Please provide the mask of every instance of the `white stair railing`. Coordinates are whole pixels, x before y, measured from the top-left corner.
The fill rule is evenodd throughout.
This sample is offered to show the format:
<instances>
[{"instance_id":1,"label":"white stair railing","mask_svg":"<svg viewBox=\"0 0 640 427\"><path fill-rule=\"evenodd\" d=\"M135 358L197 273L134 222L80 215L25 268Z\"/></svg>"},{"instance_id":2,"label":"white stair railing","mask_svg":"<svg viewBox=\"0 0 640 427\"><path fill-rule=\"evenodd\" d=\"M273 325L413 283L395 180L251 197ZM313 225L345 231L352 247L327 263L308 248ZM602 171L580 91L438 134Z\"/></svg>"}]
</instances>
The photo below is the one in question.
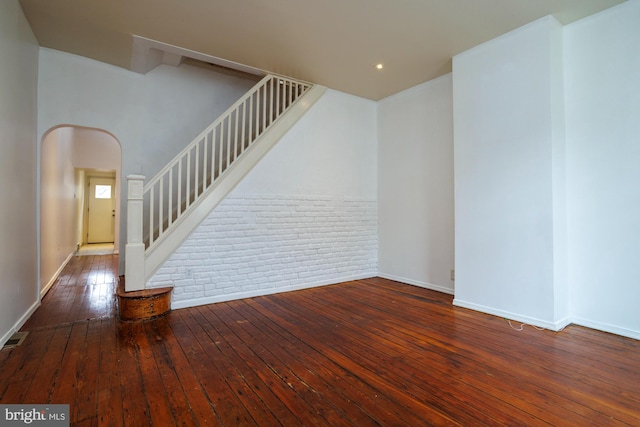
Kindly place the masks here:
<instances>
[{"instance_id":1,"label":"white stair railing","mask_svg":"<svg viewBox=\"0 0 640 427\"><path fill-rule=\"evenodd\" d=\"M196 203L218 179L222 178L228 169L311 85L309 84L271 75L267 75L246 94L210 125L144 186L145 227L144 232L147 252L153 249L171 229L174 222L179 221L192 205Z\"/></svg>"},{"instance_id":2,"label":"white stair railing","mask_svg":"<svg viewBox=\"0 0 640 427\"><path fill-rule=\"evenodd\" d=\"M204 197L224 178L231 168L273 124L311 88L311 84L273 75L267 75L200 134L143 187L141 200L138 192L134 210L143 212L142 230L135 229L141 236L129 236L127 241L132 243L132 252L140 253L141 242L143 241L145 257L154 250ZM130 259L127 253L126 263L127 291L144 289L144 281L133 283L129 280L129 275L140 277L140 272L134 273L133 269L144 271L144 259ZM132 175L130 185L138 187L145 177ZM130 262L136 266L129 266Z\"/></svg>"}]
</instances>

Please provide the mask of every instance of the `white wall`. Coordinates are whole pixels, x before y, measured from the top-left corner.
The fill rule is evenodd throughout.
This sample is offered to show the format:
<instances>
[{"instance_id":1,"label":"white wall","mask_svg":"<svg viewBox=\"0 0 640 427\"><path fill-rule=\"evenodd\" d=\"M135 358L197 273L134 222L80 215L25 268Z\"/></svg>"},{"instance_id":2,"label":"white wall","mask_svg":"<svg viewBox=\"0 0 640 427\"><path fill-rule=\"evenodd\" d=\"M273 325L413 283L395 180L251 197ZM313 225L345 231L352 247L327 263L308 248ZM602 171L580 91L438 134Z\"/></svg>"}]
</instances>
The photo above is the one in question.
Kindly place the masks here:
<instances>
[{"instance_id":1,"label":"white wall","mask_svg":"<svg viewBox=\"0 0 640 427\"><path fill-rule=\"evenodd\" d=\"M0 345L3 345L38 305L36 210L36 152L38 45L17 0L0 1L0 94L0 166L0 256Z\"/></svg>"},{"instance_id":2,"label":"white wall","mask_svg":"<svg viewBox=\"0 0 640 427\"><path fill-rule=\"evenodd\" d=\"M564 187L563 162L563 120L557 121L553 114L562 110L562 64L558 57L561 52L562 38L561 26L548 16L454 57L453 70L455 187L455 263L456 267L455 304L552 328L562 327L568 320L567 285L562 273L566 270L566 254L561 252L563 247L562 226L554 235L554 218L562 216L564 199L555 193Z\"/></svg>"},{"instance_id":3,"label":"white wall","mask_svg":"<svg viewBox=\"0 0 640 427\"><path fill-rule=\"evenodd\" d=\"M115 136L122 146L122 176L140 172L150 178L221 113L252 86L254 81L218 73L205 69L184 64L179 67L161 66L143 75L85 58L45 48L40 48L40 61L38 116L38 134L40 139L49 130L60 125L71 125L105 130ZM120 236L122 254L125 238L126 218L124 203ZM127 196L122 193L121 202ZM125 260L121 256L121 268Z\"/></svg>"},{"instance_id":4,"label":"white wall","mask_svg":"<svg viewBox=\"0 0 640 427\"><path fill-rule=\"evenodd\" d=\"M456 304L553 328L572 320L587 326L640 338L640 273L639 166L640 56L639 45L640 0L632 0L562 29L552 18L542 19L455 57L453 74L389 98L377 104L330 91L269 154L193 235L212 244L206 251L189 241L154 279L156 286L174 280L178 303L184 305L278 291L377 274L449 292L452 253L447 149L447 86L453 84L455 186ZM52 127L67 123L110 131L122 142L123 173L152 174L253 83L191 67L160 67L144 76L84 58L40 48L38 132L32 128L36 117L34 75L38 69L37 45L15 0L0 5L0 49L8 60L0 63L0 117L2 197L20 209L0 212L3 237L0 273L9 280L0 282L0 337L4 337L37 302L34 230L35 201L24 197L37 186L29 166L34 164L35 141ZM380 247L372 224L379 220ZM420 156L407 155L405 148Z\"/></svg>"},{"instance_id":5,"label":"white wall","mask_svg":"<svg viewBox=\"0 0 640 427\"><path fill-rule=\"evenodd\" d=\"M454 219L452 75L448 74L380 101L378 105L378 166L379 276L453 294L453 283L449 271L454 268Z\"/></svg>"},{"instance_id":6,"label":"white wall","mask_svg":"<svg viewBox=\"0 0 640 427\"><path fill-rule=\"evenodd\" d=\"M377 179L376 166L377 158L376 103L329 89L323 96L253 169L234 191L239 194L267 193L276 194L307 195L323 195L358 198L369 200L377 200Z\"/></svg>"},{"instance_id":7,"label":"white wall","mask_svg":"<svg viewBox=\"0 0 640 427\"><path fill-rule=\"evenodd\" d=\"M329 284L352 279L375 276L377 272L377 182L376 103L329 90L262 160L196 230L177 252L162 266L151 280L149 286L175 285L173 308Z\"/></svg>"},{"instance_id":8,"label":"white wall","mask_svg":"<svg viewBox=\"0 0 640 427\"><path fill-rule=\"evenodd\" d=\"M41 196L40 203L41 214L40 229L40 290L42 296L50 288L59 273L73 253L80 238L77 227L80 219L77 207L80 196L77 189L81 184L78 180L72 161L73 139L73 129L69 127L55 129L48 134L42 144L41 180L40 189Z\"/></svg>"},{"instance_id":9,"label":"white wall","mask_svg":"<svg viewBox=\"0 0 640 427\"><path fill-rule=\"evenodd\" d=\"M109 133L91 129L67 127L55 128L46 135L42 143L40 174L41 179L40 190L41 197L40 234L40 292L42 296L50 288L66 263L75 251L78 244L82 243L83 190L84 175L78 174L77 169L94 169L116 171L116 195L120 192L121 172L120 145ZM116 199L116 235L114 245L118 246L119 218L119 199Z\"/></svg>"},{"instance_id":10,"label":"white wall","mask_svg":"<svg viewBox=\"0 0 640 427\"><path fill-rule=\"evenodd\" d=\"M640 339L640 24L640 1L633 0L565 27L567 126L569 257L569 270L574 321L584 325Z\"/></svg>"}]
</instances>

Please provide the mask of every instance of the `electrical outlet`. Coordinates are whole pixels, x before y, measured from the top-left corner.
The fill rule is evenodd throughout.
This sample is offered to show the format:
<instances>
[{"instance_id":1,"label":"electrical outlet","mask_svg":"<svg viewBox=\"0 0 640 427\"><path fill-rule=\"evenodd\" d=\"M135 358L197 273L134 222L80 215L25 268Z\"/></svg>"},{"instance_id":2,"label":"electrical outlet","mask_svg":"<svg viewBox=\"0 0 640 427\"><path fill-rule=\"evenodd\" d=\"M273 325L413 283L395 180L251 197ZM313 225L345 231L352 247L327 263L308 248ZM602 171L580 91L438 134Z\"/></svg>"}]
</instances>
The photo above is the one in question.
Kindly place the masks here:
<instances>
[{"instance_id":1,"label":"electrical outlet","mask_svg":"<svg viewBox=\"0 0 640 427\"><path fill-rule=\"evenodd\" d=\"M185 278L191 279L192 277L193 279L193 270L189 268L185 270Z\"/></svg>"},{"instance_id":2,"label":"electrical outlet","mask_svg":"<svg viewBox=\"0 0 640 427\"><path fill-rule=\"evenodd\" d=\"M451 269L450 272L451 281L455 281L455 270L453 269Z\"/></svg>"}]
</instances>

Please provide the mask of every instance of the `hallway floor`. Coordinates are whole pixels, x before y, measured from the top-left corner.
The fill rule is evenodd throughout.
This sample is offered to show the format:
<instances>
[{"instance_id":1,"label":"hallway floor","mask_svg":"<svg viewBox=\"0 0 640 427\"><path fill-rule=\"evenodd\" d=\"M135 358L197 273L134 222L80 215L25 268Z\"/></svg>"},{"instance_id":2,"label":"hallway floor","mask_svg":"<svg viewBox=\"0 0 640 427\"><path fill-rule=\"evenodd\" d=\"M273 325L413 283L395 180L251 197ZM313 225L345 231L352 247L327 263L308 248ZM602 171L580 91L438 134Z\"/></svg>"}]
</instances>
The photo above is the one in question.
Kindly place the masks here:
<instances>
[{"instance_id":1,"label":"hallway floor","mask_svg":"<svg viewBox=\"0 0 640 427\"><path fill-rule=\"evenodd\" d=\"M114 254L114 243L94 243L92 244L83 244L80 248L77 253L78 256L95 255L109 255Z\"/></svg>"},{"instance_id":2,"label":"hallway floor","mask_svg":"<svg viewBox=\"0 0 640 427\"><path fill-rule=\"evenodd\" d=\"M117 310L114 295L116 291L118 280L118 255L87 255L73 257L65 267L54 285L42 300L42 304L25 324L22 329L31 331L36 328L49 327L80 321L88 321L116 316Z\"/></svg>"}]
</instances>

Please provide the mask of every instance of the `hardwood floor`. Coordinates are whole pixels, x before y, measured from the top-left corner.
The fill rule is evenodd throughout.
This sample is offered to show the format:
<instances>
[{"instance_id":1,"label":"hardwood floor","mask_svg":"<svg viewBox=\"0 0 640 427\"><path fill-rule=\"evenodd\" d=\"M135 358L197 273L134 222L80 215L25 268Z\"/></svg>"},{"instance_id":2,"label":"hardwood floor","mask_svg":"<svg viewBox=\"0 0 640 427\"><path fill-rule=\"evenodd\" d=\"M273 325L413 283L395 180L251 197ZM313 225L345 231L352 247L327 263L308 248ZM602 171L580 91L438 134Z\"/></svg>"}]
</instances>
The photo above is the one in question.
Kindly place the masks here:
<instances>
[{"instance_id":1,"label":"hardwood floor","mask_svg":"<svg viewBox=\"0 0 640 427\"><path fill-rule=\"evenodd\" d=\"M571 325L559 333L525 327L523 331L513 330L505 320L452 306L451 296L383 279L363 280L325 287L173 311L160 319L134 323L121 322L114 317L117 256L74 257L23 330L31 332L21 347L0 351L0 403L70 403L72 425L188 426L195 425L321 426L522 425L640 425L640 342Z\"/></svg>"}]
</instances>

